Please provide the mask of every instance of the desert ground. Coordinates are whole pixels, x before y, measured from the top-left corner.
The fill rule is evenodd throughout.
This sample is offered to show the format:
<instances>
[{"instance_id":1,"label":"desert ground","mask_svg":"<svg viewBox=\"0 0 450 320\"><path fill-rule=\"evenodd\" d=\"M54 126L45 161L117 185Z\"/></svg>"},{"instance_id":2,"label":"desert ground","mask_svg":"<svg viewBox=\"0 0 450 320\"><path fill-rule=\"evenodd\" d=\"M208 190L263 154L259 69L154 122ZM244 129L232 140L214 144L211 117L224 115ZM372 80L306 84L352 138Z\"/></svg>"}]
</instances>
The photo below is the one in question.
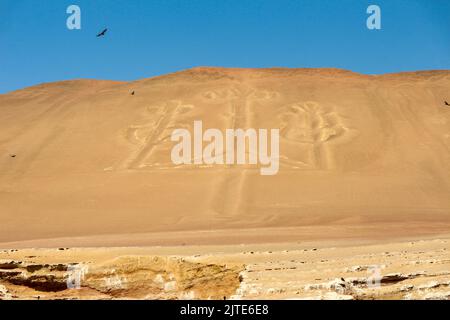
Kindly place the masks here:
<instances>
[{"instance_id":1,"label":"desert ground","mask_svg":"<svg viewBox=\"0 0 450 320\"><path fill-rule=\"evenodd\" d=\"M271 243L230 245L167 246L143 247L99 248L14 249L0 251L0 299L221 299L330 299L337 300L404 299L450 299L450 236L441 235L440 239L425 237L415 241L367 241L343 240L312 242Z\"/></svg>"},{"instance_id":2,"label":"desert ground","mask_svg":"<svg viewBox=\"0 0 450 320\"><path fill-rule=\"evenodd\" d=\"M74 80L43 84L0 95L0 249L0 299L106 298L175 299L183 298L364 299L445 299L449 297L450 167L450 106L450 71L427 71L370 76L337 69L236 69L200 67L162 76L130 82L94 80ZM280 130L280 167L277 175L262 176L257 165L174 165L171 160L171 132L178 128L191 129L195 120L202 120L204 128L276 128ZM67 288L68 277L78 268L84 271L80 289ZM371 286L374 271L381 285Z\"/></svg>"}]
</instances>

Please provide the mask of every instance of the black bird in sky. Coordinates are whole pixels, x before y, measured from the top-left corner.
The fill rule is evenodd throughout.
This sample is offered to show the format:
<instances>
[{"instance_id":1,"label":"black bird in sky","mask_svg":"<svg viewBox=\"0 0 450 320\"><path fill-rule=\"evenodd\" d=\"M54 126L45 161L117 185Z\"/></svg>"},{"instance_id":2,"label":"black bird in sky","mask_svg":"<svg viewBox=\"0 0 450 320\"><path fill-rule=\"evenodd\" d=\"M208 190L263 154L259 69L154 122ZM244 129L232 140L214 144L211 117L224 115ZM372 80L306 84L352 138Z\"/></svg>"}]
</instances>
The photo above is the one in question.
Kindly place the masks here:
<instances>
[{"instance_id":1,"label":"black bird in sky","mask_svg":"<svg viewBox=\"0 0 450 320\"><path fill-rule=\"evenodd\" d=\"M97 33L97 37L105 36L105 35L108 30L106 27L103 31L98 34Z\"/></svg>"},{"instance_id":2,"label":"black bird in sky","mask_svg":"<svg viewBox=\"0 0 450 320\"><path fill-rule=\"evenodd\" d=\"M444 102L446 106L450 106L450 104L446 101L444 101Z\"/></svg>"}]
</instances>

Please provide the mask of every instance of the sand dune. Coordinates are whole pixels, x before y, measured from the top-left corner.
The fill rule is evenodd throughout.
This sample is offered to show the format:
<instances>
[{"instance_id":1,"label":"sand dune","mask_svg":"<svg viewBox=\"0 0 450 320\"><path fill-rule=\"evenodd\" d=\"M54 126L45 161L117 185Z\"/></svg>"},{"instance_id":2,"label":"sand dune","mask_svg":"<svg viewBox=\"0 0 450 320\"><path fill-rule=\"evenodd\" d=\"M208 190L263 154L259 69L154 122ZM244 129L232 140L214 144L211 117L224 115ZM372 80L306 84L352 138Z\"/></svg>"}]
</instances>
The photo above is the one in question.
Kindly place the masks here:
<instances>
[{"instance_id":1,"label":"sand dune","mask_svg":"<svg viewBox=\"0 0 450 320\"><path fill-rule=\"evenodd\" d=\"M443 233L450 230L450 109L443 101L450 101L450 71L433 71L374 76L368 76L335 69L245 69L195 68L164 76L131 82L76 80L44 84L0 95L0 243L27 242L31 247L34 240L65 238L67 245L95 245L97 237L105 237L104 245L115 245L114 235L131 235L120 245L133 245L133 235L160 233L173 234L179 243L195 242L195 237L183 237L188 233L217 231L214 241L218 243L254 242L276 242L287 228L305 230L315 239L322 237L383 237L383 230L389 230L389 237ZM174 128L192 128L194 120L201 120L206 128L280 128L280 170L276 176L261 176L257 167L248 165L176 166L171 162L170 151L173 145L170 135ZM254 237L245 237L244 229L250 229ZM75 237L93 240L75 242Z\"/></svg>"}]
</instances>

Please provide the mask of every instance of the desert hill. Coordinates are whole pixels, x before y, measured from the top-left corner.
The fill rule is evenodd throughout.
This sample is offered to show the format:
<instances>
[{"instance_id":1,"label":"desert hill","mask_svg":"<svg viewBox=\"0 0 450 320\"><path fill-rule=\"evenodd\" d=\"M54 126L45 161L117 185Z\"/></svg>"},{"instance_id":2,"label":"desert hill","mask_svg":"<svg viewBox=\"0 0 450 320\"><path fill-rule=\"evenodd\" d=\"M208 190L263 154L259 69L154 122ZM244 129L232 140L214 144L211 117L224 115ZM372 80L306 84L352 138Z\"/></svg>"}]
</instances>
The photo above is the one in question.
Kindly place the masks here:
<instances>
[{"instance_id":1,"label":"desert hill","mask_svg":"<svg viewBox=\"0 0 450 320\"><path fill-rule=\"evenodd\" d=\"M231 69L201 67L153 78L129 82L77 80L43 84L0 95L0 243L67 237L87 238L120 235L125 239L133 239L132 235L173 232L223 232L219 242L239 242L239 230L248 229L255 241L281 240L285 230L298 230L305 237L331 237L333 233L346 236L399 236L450 231L450 108L443 103L450 100L450 71L431 71L370 76L337 69ZM280 169L276 176L260 176L258 168L250 165L205 165L177 166L170 161L171 133L176 128L192 129L194 120L201 120L206 128L280 128ZM120 244L134 244L133 240L123 240ZM88 240L83 245L91 245L96 242ZM113 239L104 243L117 245Z\"/></svg>"}]
</instances>

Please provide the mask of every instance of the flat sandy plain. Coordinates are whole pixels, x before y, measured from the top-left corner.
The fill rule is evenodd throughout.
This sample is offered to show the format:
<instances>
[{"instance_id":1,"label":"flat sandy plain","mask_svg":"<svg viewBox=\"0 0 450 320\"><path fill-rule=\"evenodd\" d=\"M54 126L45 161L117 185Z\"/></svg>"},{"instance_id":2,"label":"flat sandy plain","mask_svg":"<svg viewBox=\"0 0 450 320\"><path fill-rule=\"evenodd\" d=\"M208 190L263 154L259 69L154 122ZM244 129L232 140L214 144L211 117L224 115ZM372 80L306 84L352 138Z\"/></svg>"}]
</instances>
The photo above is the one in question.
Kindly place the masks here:
<instances>
[{"instance_id":1,"label":"flat sandy plain","mask_svg":"<svg viewBox=\"0 0 450 320\"><path fill-rule=\"evenodd\" d=\"M334 69L247 69L195 68L168 75L131 82L76 80L44 84L0 95L0 247L5 249L0 255L0 298L243 298L396 299L400 298L445 299L449 297L450 269L449 241L450 222L450 108L443 101L450 101L450 71L430 71L370 76ZM170 161L171 133L175 128L192 129L194 120L202 120L205 128L280 128L280 170L276 176L261 176L258 167L249 165L177 166ZM75 267L85 271L80 289L67 289L67 279ZM368 286L374 275L380 286Z\"/></svg>"}]
</instances>

